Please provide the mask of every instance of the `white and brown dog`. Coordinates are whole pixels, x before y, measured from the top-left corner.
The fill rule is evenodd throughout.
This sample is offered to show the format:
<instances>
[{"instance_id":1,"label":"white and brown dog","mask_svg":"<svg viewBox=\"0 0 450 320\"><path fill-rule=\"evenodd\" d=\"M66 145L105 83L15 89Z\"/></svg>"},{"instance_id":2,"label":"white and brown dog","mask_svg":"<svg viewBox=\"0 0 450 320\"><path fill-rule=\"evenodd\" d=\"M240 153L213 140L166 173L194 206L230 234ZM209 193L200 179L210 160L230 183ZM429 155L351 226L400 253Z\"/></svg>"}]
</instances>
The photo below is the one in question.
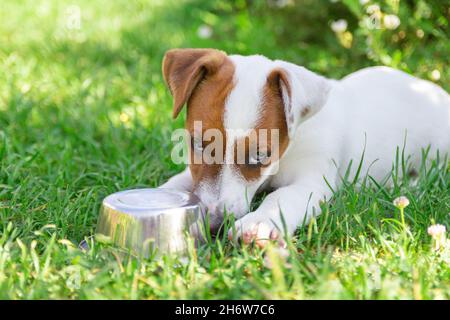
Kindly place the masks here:
<instances>
[{"instance_id":1,"label":"white and brown dog","mask_svg":"<svg viewBox=\"0 0 450 320\"><path fill-rule=\"evenodd\" d=\"M250 56L228 55L221 51L212 49L175 49L167 52L163 62L163 74L174 99L173 117L177 117L183 106L187 104L186 129L194 136L194 121L200 121L204 130L212 129L219 130L225 138L223 146L224 163L191 163L185 171L173 177L161 187L193 191L209 211L214 225L220 224L225 209L235 215L237 235L246 242L254 241L263 246L268 240L278 238L283 224L291 235L299 225L308 221L313 212L320 213L319 202L332 197L332 189L338 188L351 161L359 163L364 151L364 158L360 172L381 180L387 177L391 171L397 148L403 149L412 166L420 164L422 148L430 147L430 154L450 153L450 96L439 86L387 67L371 67L353 73L338 81L326 79L300 66L280 60L271 60L259 55ZM256 154L251 155L248 144L244 143L246 152L244 164L235 162L234 150L239 141L245 140L250 131L278 130L277 153L270 149L271 143L258 142ZM256 210L249 212L249 203L257 192L268 187L276 189L267 196ZM191 154L201 153L210 141L192 139ZM349 174L355 175L358 165L353 165Z\"/></svg>"}]
</instances>

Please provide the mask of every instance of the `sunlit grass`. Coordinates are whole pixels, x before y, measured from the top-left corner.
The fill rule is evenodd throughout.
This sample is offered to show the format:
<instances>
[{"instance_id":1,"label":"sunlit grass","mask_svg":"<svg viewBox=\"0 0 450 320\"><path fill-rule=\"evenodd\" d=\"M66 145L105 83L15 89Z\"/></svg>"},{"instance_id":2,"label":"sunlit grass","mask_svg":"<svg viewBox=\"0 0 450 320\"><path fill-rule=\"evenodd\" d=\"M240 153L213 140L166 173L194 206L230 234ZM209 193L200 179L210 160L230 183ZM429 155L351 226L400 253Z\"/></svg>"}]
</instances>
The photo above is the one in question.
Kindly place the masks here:
<instances>
[{"instance_id":1,"label":"sunlit grass","mask_svg":"<svg viewBox=\"0 0 450 320\"><path fill-rule=\"evenodd\" d=\"M101 200L110 193L128 188L156 186L181 169L170 162L171 130L183 126L183 119L171 120L171 98L161 78L161 58L166 49L178 46L216 47L242 53L260 52L275 58L308 60L308 66L334 76L351 72L342 64L365 65L368 61L337 58L334 54L313 45L281 46L263 19L250 20L251 14L241 11L223 21L215 14L209 12L207 2L160 1L2 1L0 5L0 208L0 298L18 299L67 298L73 299L102 298L150 299L163 298L309 298L380 299L387 298L430 299L450 297L449 249L436 250L427 228L434 223L449 226L450 200L450 167L442 160L420 170L418 180L397 180L394 169L394 187L377 184L368 177L359 184L347 183L323 209L323 214L299 231L288 247L289 256L279 255L274 247L264 251L249 247L240 247L220 238L191 251L187 264L172 257L153 260L137 259L122 253L118 249L96 240L87 253L76 248L80 241L94 232ZM66 29L64 18L68 5L80 6L83 19L80 31ZM403 194L411 203L403 210L408 233L405 238L398 209L391 202ZM205 22L218 27L222 32L211 39L198 38L197 30Z\"/></svg>"}]
</instances>

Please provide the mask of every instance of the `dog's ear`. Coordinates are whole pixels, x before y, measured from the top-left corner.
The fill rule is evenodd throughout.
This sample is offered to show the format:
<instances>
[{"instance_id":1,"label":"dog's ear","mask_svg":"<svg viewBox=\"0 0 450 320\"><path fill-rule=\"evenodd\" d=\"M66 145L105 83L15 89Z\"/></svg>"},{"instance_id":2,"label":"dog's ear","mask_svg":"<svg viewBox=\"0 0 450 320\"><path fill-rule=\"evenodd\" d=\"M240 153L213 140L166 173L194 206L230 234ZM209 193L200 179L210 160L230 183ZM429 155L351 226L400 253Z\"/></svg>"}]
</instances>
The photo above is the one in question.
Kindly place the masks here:
<instances>
[{"instance_id":1,"label":"dog's ear","mask_svg":"<svg viewBox=\"0 0 450 320\"><path fill-rule=\"evenodd\" d=\"M169 88L173 97L173 118L177 117L183 107L189 100L197 85L208 75L214 74L223 63L226 56L224 52L213 49L172 49L165 54L162 65L163 77Z\"/></svg>"},{"instance_id":2,"label":"dog's ear","mask_svg":"<svg viewBox=\"0 0 450 320\"><path fill-rule=\"evenodd\" d=\"M285 112L289 136L293 136L299 124L306 120L318 112L326 103L331 86L330 83L331 81L304 68L287 62L277 60L275 63L278 66L268 75L267 80L269 86L278 87L279 93L283 101Z\"/></svg>"}]
</instances>

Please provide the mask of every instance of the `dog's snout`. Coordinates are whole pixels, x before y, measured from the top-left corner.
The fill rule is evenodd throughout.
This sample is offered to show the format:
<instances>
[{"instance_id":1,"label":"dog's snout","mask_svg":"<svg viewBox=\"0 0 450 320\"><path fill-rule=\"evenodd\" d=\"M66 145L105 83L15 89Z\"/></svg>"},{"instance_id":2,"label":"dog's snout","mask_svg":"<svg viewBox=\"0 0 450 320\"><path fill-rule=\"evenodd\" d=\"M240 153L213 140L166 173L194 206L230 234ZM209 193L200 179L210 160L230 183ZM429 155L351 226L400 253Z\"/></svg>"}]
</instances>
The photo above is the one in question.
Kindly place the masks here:
<instances>
[{"instance_id":1,"label":"dog's snout","mask_svg":"<svg viewBox=\"0 0 450 320\"><path fill-rule=\"evenodd\" d=\"M206 204L205 206L210 215L215 216L223 216L224 208L223 204L219 201L214 201Z\"/></svg>"},{"instance_id":2,"label":"dog's snout","mask_svg":"<svg viewBox=\"0 0 450 320\"><path fill-rule=\"evenodd\" d=\"M208 214L212 217L219 216L223 216L223 212L222 211L219 203L218 202L214 202L210 203L201 202L201 209L204 215Z\"/></svg>"}]
</instances>

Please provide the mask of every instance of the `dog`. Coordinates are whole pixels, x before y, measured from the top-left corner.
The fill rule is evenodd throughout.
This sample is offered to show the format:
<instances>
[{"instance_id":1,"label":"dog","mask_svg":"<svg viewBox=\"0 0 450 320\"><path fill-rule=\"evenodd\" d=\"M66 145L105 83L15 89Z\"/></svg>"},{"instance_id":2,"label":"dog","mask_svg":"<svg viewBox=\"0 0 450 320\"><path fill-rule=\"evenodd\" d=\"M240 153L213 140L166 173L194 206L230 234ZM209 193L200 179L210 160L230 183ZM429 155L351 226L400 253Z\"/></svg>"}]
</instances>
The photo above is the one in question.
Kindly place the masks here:
<instances>
[{"instance_id":1,"label":"dog","mask_svg":"<svg viewBox=\"0 0 450 320\"><path fill-rule=\"evenodd\" d=\"M229 230L229 238L237 237L245 243L255 243L262 248L269 241L283 238L284 231L292 235L299 226L308 222L311 216L320 214L320 202L330 200L334 191L341 186L345 175L354 176L361 172L381 181L390 175L397 151L401 150L408 159L412 169L420 164L423 150L429 147L429 154L448 154L450 150L450 95L437 85L391 68L382 66L365 68L338 80L328 79L293 63L269 59L260 55L245 56L233 55L214 49L173 49L165 53L162 69L164 79L173 97L173 118L177 117L185 104L187 106L186 129L190 134L190 156L203 152L211 141L193 139L196 121L201 123L201 131L213 129L223 135L223 158L227 160L221 163L190 163L187 169L170 179L160 187L194 192L210 214L212 228L220 225L225 211L235 215L235 230ZM277 153L272 152L268 143L257 143L255 154L249 155L249 144L244 143L244 163L236 163L233 155L237 144L251 132L264 130L278 131ZM248 205L258 191L273 189L257 208L251 212Z\"/></svg>"}]
</instances>

